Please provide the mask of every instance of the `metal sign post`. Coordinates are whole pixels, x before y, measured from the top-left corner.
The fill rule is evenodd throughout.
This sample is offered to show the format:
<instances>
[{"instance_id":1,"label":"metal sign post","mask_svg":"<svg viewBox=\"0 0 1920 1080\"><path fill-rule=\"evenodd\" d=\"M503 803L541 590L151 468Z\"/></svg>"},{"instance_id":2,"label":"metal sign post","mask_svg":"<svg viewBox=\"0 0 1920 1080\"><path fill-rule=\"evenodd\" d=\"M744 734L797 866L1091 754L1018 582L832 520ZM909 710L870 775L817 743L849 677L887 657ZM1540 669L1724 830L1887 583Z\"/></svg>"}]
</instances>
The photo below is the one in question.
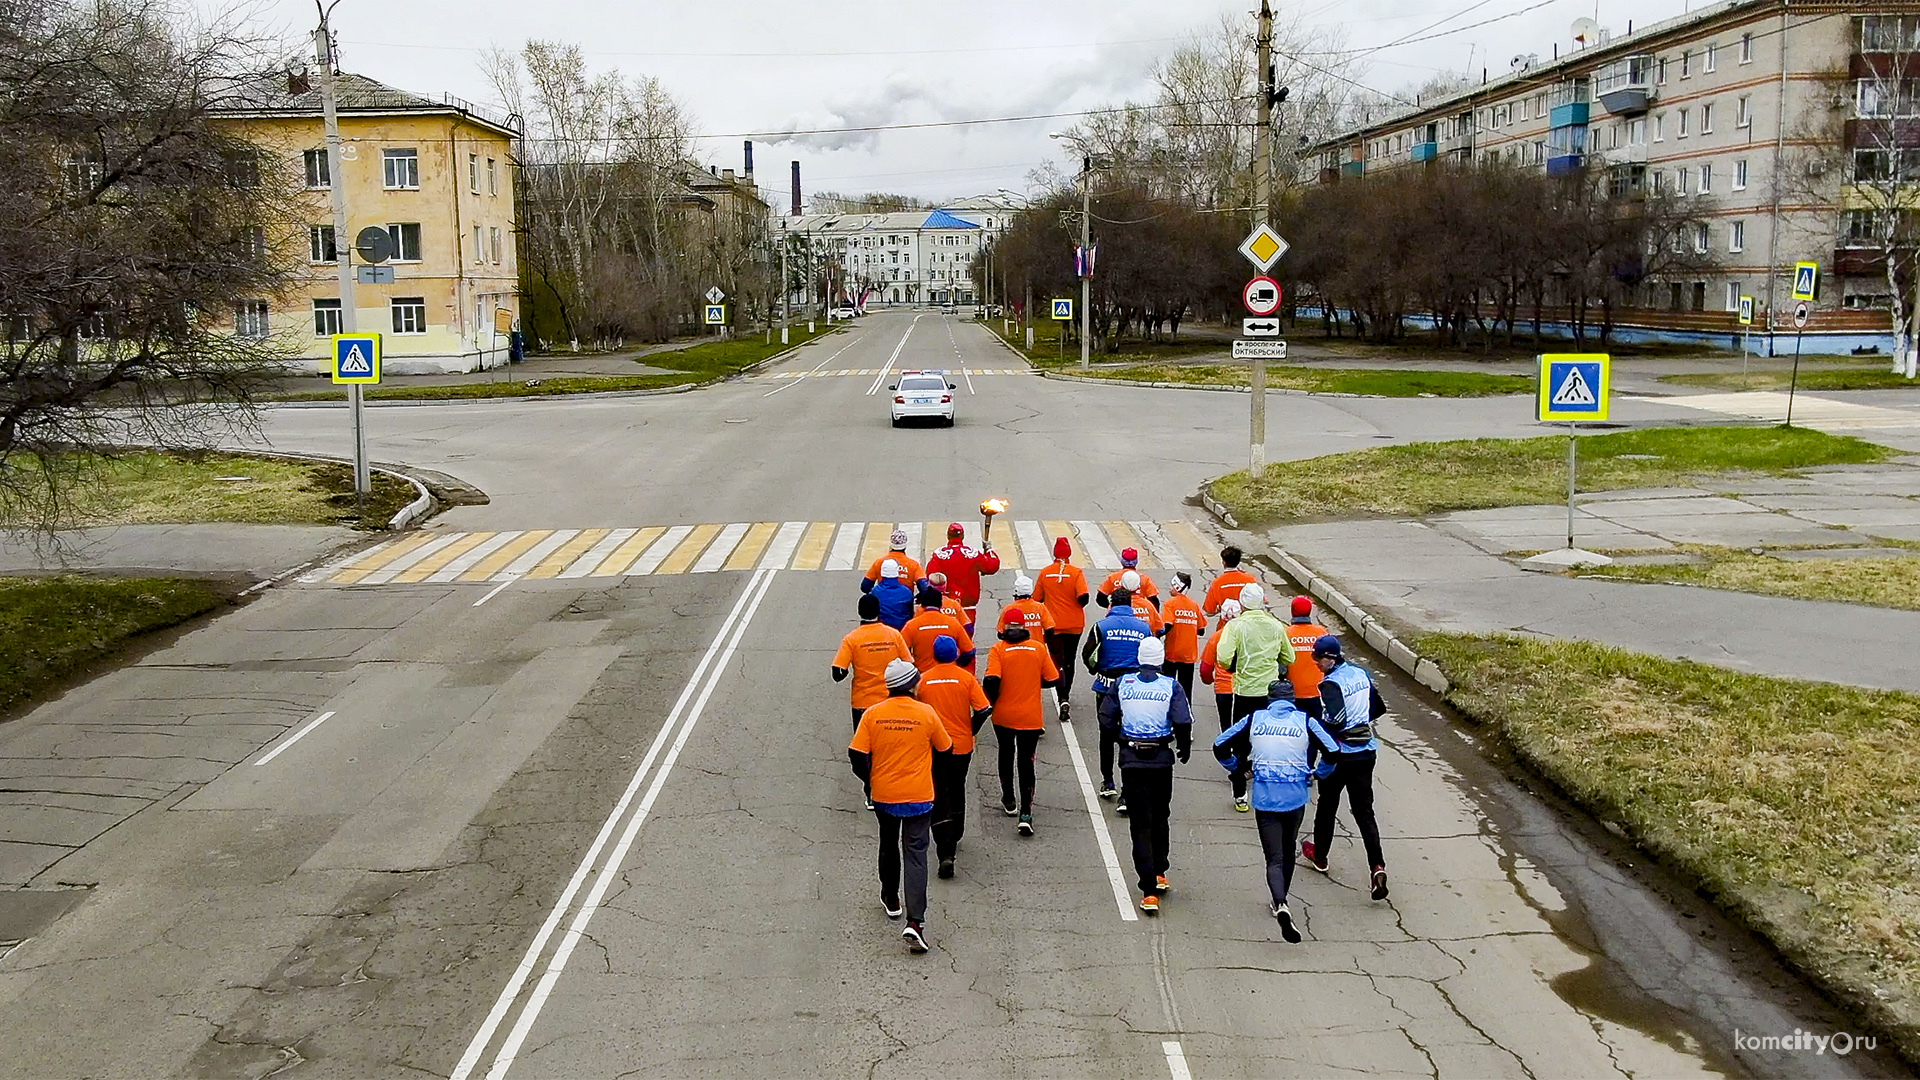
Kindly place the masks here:
<instances>
[{"instance_id":1,"label":"metal sign post","mask_svg":"<svg viewBox=\"0 0 1920 1080\"><path fill-rule=\"evenodd\" d=\"M1539 359L1540 369L1537 396L1537 417L1541 422L1566 421L1568 433L1568 454L1567 551L1576 553L1577 455L1577 422L1606 420L1610 414L1610 356L1606 354L1543 354ZM1600 557L1582 553L1582 562Z\"/></svg>"},{"instance_id":2,"label":"metal sign post","mask_svg":"<svg viewBox=\"0 0 1920 1080\"><path fill-rule=\"evenodd\" d=\"M1797 304L1793 314L1793 320L1796 330L1794 356L1784 426L1791 427L1792 414L1797 384L1797 376L1800 359L1804 329L1810 318L1809 305L1804 301Z\"/></svg>"},{"instance_id":3,"label":"metal sign post","mask_svg":"<svg viewBox=\"0 0 1920 1080\"><path fill-rule=\"evenodd\" d=\"M321 24L314 33L316 59L319 65L323 120L328 167L330 209L332 213L340 304L340 331L351 334L356 328L355 282L351 260L351 250L346 244L349 217L342 145L338 124L335 88L335 62L330 28L327 21L328 8L322 11ZM362 498L370 491L370 472L366 458L362 391L360 382L347 385L353 432L354 483L356 495Z\"/></svg>"}]
</instances>

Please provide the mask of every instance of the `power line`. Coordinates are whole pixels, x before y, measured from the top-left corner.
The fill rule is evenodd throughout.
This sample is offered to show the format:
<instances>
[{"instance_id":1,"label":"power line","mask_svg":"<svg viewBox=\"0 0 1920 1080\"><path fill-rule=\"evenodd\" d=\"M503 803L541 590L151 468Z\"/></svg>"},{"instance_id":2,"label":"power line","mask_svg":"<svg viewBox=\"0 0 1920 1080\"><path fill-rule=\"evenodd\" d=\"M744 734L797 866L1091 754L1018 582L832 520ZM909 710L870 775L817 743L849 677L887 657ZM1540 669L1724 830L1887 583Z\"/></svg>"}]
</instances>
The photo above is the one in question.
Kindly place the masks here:
<instances>
[{"instance_id":1,"label":"power line","mask_svg":"<svg viewBox=\"0 0 1920 1080\"><path fill-rule=\"evenodd\" d=\"M649 51L585 50L586 54L596 56L654 58L774 58L796 59L918 55L977 54L1067 50L1141 44L1161 44L1185 40L1181 38L1150 38L1093 42L959 48L820 51L812 50L757 51ZM474 53L482 51L480 47L368 41L343 41L342 44L372 47Z\"/></svg>"}]
</instances>

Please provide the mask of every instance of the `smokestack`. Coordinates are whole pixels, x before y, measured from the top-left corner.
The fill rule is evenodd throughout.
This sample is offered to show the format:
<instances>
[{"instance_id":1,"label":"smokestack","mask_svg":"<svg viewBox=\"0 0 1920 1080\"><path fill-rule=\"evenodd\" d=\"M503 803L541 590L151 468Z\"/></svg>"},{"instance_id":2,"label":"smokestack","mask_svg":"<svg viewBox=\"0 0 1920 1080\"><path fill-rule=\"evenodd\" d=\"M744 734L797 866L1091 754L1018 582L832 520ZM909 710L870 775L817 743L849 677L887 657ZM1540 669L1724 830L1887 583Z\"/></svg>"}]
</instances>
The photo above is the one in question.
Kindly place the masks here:
<instances>
[{"instance_id":1,"label":"smokestack","mask_svg":"<svg viewBox=\"0 0 1920 1080\"><path fill-rule=\"evenodd\" d=\"M751 184L754 176L753 145L752 140L744 140L744 176L747 183Z\"/></svg>"},{"instance_id":2,"label":"smokestack","mask_svg":"<svg viewBox=\"0 0 1920 1080\"><path fill-rule=\"evenodd\" d=\"M802 198L800 172L800 163L795 159L791 164L791 216L796 217L801 216L802 210Z\"/></svg>"}]
</instances>

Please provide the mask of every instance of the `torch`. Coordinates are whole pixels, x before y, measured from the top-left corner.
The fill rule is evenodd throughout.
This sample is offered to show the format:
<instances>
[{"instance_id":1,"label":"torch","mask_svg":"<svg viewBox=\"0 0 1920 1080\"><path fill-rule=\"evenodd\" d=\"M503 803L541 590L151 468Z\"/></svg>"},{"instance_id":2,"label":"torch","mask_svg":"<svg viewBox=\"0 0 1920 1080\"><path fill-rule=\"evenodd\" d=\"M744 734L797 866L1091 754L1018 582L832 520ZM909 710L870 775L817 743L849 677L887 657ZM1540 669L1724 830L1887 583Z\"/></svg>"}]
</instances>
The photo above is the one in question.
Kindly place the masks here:
<instances>
[{"instance_id":1,"label":"torch","mask_svg":"<svg viewBox=\"0 0 1920 1080\"><path fill-rule=\"evenodd\" d=\"M979 508L983 516L983 549L991 549L990 530L992 518L996 515L1005 513L1008 508L1008 501L994 497L981 501Z\"/></svg>"}]
</instances>

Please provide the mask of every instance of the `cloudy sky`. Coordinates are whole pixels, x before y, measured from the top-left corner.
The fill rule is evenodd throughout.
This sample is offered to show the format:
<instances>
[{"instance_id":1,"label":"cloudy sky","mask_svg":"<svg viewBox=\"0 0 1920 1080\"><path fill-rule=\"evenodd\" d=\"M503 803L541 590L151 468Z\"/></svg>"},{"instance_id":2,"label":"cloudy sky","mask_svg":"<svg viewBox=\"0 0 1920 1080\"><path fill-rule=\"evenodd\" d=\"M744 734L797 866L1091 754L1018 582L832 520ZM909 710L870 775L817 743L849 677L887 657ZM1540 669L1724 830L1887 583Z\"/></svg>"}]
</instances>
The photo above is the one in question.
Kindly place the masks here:
<instances>
[{"instance_id":1,"label":"cloudy sky","mask_svg":"<svg viewBox=\"0 0 1920 1080\"><path fill-rule=\"evenodd\" d=\"M594 67L657 76L688 105L698 122L703 162L738 168L743 134L1076 112L1149 95L1149 71L1187 35L1214 25L1223 12L1251 20L1248 0L984 0L890 5L821 0L708 0L700 3L621 0L342 0L333 14L345 67L402 88L437 96L443 91L484 103L490 93L475 61L479 49L541 37L580 43ZM1556 41L1565 49L1573 19L1596 14L1592 0L1300 0L1275 10L1342 35L1361 63L1358 80L1379 90L1395 91L1447 70L1503 73L1516 53L1551 55ZM783 200L788 160L800 160L806 190L889 190L941 199L1027 186L1028 173L1057 153L1046 134L1073 122L1072 118L781 140L761 133L755 137L758 179ZM293 37L313 26L312 0L252 0L249 9L259 28ZM1601 21L1616 33L1682 14L1690 0L1615 0Z\"/></svg>"}]
</instances>

